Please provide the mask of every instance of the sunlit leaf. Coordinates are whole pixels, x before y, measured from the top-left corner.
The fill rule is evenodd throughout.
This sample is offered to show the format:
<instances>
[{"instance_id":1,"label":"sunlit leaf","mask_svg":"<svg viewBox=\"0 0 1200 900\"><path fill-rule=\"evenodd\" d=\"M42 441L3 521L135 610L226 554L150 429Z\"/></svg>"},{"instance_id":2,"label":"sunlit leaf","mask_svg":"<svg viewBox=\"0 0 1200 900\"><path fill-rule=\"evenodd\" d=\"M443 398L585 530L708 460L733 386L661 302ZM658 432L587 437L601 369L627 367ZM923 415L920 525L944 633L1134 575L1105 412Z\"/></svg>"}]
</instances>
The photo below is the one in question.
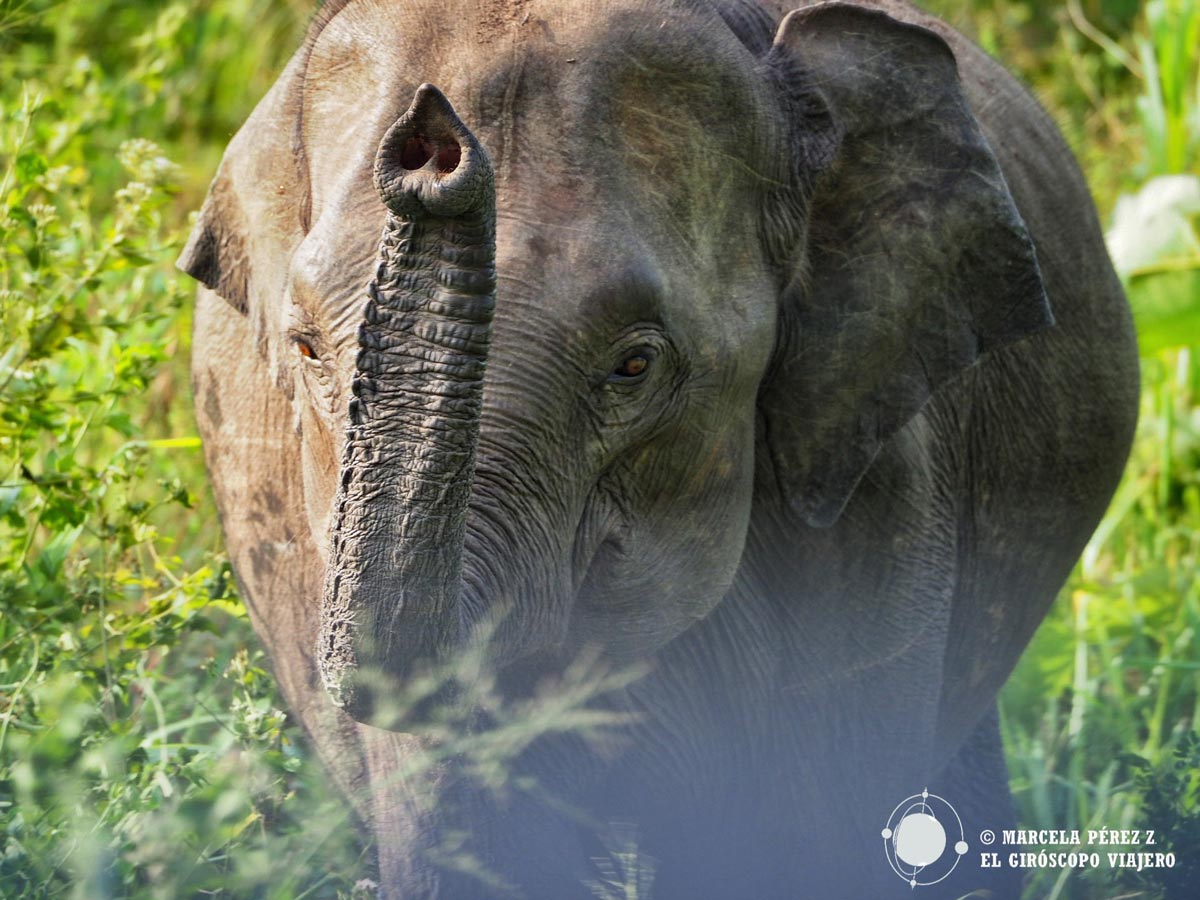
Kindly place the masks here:
<instances>
[{"instance_id":1,"label":"sunlit leaf","mask_svg":"<svg viewBox=\"0 0 1200 900\"><path fill-rule=\"evenodd\" d=\"M1170 347L1200 343L1200 203L1200 177L1185 175L1155 177L1137 193L1121 197L1117 203L1107 241L1114 264L1125 282L1137 325L1141 351L1146 354Z\"/></svg>"}]
</instances>

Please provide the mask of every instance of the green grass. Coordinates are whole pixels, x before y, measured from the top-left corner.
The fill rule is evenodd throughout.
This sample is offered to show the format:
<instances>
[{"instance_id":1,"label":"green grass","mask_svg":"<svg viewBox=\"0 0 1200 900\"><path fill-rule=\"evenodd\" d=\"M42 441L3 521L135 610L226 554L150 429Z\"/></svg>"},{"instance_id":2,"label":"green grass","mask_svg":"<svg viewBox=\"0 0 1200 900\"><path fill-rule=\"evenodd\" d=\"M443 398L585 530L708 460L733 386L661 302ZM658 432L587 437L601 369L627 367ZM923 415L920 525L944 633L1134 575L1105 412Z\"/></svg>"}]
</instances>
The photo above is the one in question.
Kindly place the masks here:
<instances>
[{"instance_id":1,"label":"green grass","mask_svg":"<svg viewBox=\"0 0 1200 900\"><path fill-rule=\"evenodd\" d=\"M5 3L0 6L0 367L0 895L7 897L348 897L369 868L341 798L333 796L283 712L239 601L216 532L186 390L191 284L170 268L190 209L196 208L223 144L301 31L304 19L280 4L95 4ZM249 21L264 34L278 33L279 58L255 58L243 38ZM192 160L194 172L171 161Z\"/></svg>"},{"instance_id":2,"label":"green grass","mask_svg":"<svg viewBox=\"0 0 1200 900\"><path fill-rule=\"evenodd\" d=\"M1194 792L1180 796L1177 815L1154 818L1140 808L1147 788L1135 776L1171 763L1174 755L1195 734L1200 693L1200 482L1195 469L1200 446L1194 402L1200 382L1192 351L1180 349L1144 360L1142 417L1132 462L1107 517L1002 694L1002 721L1011 779L1022 821L1031 829L1154 828L1170 840L1193 841L1200 804ZM1107 872L1086 876L1047 872L1034 879L1027 897L1101 897ZM1182 898L1192 893L1153 893L1145 883L1139 896Z\"/></svg>"},{"instance_id":3,"label":"green grass","mask_svg":"<svg viewBox=\"0 0 1200 900\"><path fill-rule=\"evenodd\" d=\"M1098 150L1136 150L1116 196L1100 193L1098 205L1114 212L1109 242L1134 308L1143 355L1143 396L1136 442L1128 470L1110 508L1072 576L1005 689L1000 705L1012 784L1023 824L1036 829L1154 828L1188 866L1164 873L1037 872L1028 884L1027 898L1091 898L1126 888L1133 896L1174 900L1194 896L1200 800L1194 784L1171 781L1177 765L1194 768L1200 760L1192 745L1200 706L1200 367L1196 356L1200 338L1200 93L1200 2L1147 3L1134 31L1120 42L1096 33L1093 48L1127 73L1112 83L1122 94L1112 102L1121 117L1095 116L1112 140ZM1092 109L1109 102L1098 79L1083 85ZM1103 71L1098 65L1073 64L1075 71ZM1162 792L1173 797L1170 802L1148 802ZM1080 121L1068 115L1067 134Z\"/></svg>"},{"instance_id":4,"label":"green grass","mask_svg":"<svg viewBox=\"0 0 1200 900\"><path fill-rule=\"evenodd\" d=\"M232 584L207 490L186 387L191 285L169 266L226 142L298 43L310 10L298 0L220 0L183 4L0 0L0 441L0 894L4 897L369 897L369 853L284 712ZM1031 828L1152 827L1194 868L1118 879L1111 873L1033 873L1028 898L1192 898L1200 849L1196 732L1200 669L1200 311L1198 214L1187 193L1200 163L1200 7L1195 0L929 3L1017 70L1056 117L1087 171L1143 332L1143 412L1131 465L1107 517L1002 695L1002 724L1014 791L1023 823ZM653 872L630 841L620 841L595 895L627 898L651 893ZM503 763L485 747L479 763L495 779Z\"/></svg>"}]
</instances>

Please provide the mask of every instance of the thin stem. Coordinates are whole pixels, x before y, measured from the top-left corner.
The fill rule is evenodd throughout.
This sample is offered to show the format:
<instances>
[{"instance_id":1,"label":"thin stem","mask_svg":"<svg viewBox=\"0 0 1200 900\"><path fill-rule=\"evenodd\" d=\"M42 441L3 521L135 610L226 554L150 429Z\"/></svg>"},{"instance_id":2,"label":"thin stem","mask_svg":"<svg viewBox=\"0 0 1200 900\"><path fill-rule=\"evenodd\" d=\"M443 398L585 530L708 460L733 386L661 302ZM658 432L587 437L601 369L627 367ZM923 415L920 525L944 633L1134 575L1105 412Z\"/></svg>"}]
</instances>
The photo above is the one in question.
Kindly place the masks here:
<instances>
[{"instance_id":1,"label":"thin stem","mask_svg":"<svg viewBox=\"0 0 1200 900\"><path fill-rule=\"evenodd\" d=\"M1138 78L1144 80L1144 72L1137 60L1115 41L1090 22L1086 17L1079 4L1079 0L1068 0L1067 5L1068 14L1073 24L1083 35L1097 44Z\"/></svg>"},{"instance_id":2,"label":"thin stem","mask_svg":"<svg viewBox=\"0 0 1200 900\"><path fill-rule=\"evenodd\" d=\"M8 728L18 700L31 679L37 671L40 657L40 646L36 635L33 635L33 660L29 670L12 695L9 702L7 710L0 725L0 752L2 752L6 737Z\"/></svg>"}]
</instances>

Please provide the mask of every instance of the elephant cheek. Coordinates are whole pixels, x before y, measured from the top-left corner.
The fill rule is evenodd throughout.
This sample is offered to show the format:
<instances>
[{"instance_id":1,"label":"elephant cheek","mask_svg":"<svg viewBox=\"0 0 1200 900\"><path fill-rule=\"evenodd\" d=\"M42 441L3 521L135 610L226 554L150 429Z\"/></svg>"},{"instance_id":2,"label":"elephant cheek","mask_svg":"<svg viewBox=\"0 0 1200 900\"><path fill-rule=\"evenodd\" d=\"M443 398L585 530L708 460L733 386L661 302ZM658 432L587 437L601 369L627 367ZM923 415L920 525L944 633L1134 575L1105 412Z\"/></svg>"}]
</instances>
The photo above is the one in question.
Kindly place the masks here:
<instances>
[{"instance_id":1,"label":"elephant cheek","mask_svg":"<svg viewBox=\"0 0 1200 900\"><path fill-rule=\"evenodd\" d=\"M669 474L673 490L657 492L653 504L637 513L600 546L579 594L579 620L573 627L575 645L602 644L613 658L636 662L650 656L714 610L728 592L736 576L748 530L754 476L753 429L749 427L725 431L715 444L710 433L701 433L693 440L673 441L648 461L646 470ZM680 469L677 460L689 460L689 468Z\"/></svg>"},{"instance_id":2,"label":"elephant cheek","mask_svg":"<svg viewBox=\"0 0 1200 900\"><path fill-rule=\"evenodd\" d=\"M710 614L728 593L740 564L747 536L753 499L755 471L754 424L751 418L719 432L719 440L697 448L692 458L699 460L686 479L681 479L682 493L674 499L677 528L665 528L673 545L663 551L664 558L678 561L673 574L672 600L681 629Z\"/></svg>"},{"instance_id":3,"label":"elephant cheek","mask_svg":"<svg viewBox=\"0 0 1200 900\"><path fill-rule=\"evenodd\" d=\"M338 460L341 454L344 437L328 427L315 411L308 409L301 415L302 471L305 513L311 534L322 537L316 541L322 566L329 565L329 529L336 495Z\"/></svg>"}]
</instances>

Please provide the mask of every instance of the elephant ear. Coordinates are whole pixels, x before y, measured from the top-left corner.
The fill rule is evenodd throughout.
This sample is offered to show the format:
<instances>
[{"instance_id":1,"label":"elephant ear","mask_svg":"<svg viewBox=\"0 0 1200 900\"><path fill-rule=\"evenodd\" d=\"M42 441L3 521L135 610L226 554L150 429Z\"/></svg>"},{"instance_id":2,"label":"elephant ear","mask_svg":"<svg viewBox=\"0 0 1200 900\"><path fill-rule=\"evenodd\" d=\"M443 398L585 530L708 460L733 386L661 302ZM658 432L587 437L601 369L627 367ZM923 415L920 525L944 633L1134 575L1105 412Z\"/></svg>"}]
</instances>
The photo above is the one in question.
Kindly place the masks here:
<instances>
[{"instance_id":1,"label":"elephant ear","mask_svg":"<svg viewBox=\"0 0 1200 900\"><path fill-rule=\"evenodd\" d=\"M229 144L193 230L177 262L177 266L225 299L235 310L251 316L261 350L265 331L282 314L280 299L285 288L291 256L304 234L308 199L307 177L296 129L306 59L303 52L298 53Z\"/></svg>"},{"instance_id":2,"label":"elephant ear","mask_svg":"<svg viewBox=\"0 0 1200 900\"><path fill-rule=\"evenodd\" d=\"M818 528L835 522L884 443L918 413L931 396L987 353L1053 324L1032 241L960 85L953 52L934 32L849 3L828 3L792 12L781 24L766 62L788 116L796 179L788 219L802 219L788 248L779 340L772 370L759 396L774 468L793 509Z\"/></svg>"}]
</instances>

